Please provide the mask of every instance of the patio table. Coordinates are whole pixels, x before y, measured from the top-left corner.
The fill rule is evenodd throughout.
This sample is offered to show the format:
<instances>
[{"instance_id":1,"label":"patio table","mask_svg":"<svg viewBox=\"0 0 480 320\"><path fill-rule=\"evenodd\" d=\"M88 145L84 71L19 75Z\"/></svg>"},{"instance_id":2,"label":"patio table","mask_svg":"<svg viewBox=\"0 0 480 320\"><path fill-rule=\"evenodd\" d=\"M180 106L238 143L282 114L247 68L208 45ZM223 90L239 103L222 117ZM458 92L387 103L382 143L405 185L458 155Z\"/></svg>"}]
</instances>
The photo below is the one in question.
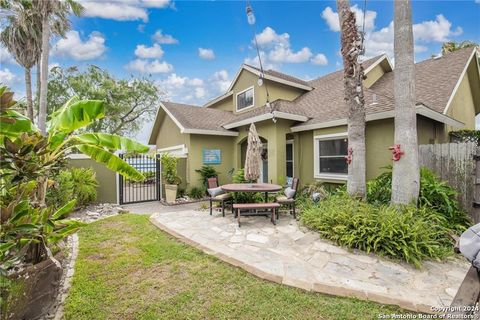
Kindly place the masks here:
<instances>
[{"instance_id":1,"label":"patio table","mask_svg":"<svg viewBox=\"0 0 480 320\"><path fill-rule=\"evenodd\" d=\"M261 192L265 194L265 202L268 202L268 193L273 192L279 192L282 188L280 185L267 183L235 183L233 184L228 184L221 186L222 190L229 192Z\"/></svg>"},{"instance_id":2,"label":"patio table","mask_svg":"<svg viewBox=\"0 0 480 320\"><path fill-rule=\"evenodd\" d=\"M221 186L222 190L229 192L261 192L265 194L265 203L269 202L268 201L268 193L279 192L282 188L282 186L276 184L264 183L236 183L232 184L228 184ZM249 213L244 215L267 215L267 212L256 212L254 213ZM237 213L235 211L235 218Z\"/></svg>"}]
</instances>

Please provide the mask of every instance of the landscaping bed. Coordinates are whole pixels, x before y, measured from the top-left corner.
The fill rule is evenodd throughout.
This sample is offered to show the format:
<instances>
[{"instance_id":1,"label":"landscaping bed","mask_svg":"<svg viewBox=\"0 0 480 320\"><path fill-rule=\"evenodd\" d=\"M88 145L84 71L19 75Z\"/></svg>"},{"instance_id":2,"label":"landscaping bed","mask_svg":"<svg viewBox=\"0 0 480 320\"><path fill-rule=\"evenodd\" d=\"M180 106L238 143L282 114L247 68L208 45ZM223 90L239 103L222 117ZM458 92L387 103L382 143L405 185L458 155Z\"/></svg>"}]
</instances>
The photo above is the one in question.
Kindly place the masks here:
<instances>
[{"instance_id":1,"label":"landscaping bed","mask_svg":"<svg viewBox=\"0 0 480 320\"><path fill-rule=\"evenodd\" d=\"M246 319L374 319L380 314L398 313L401 309L353 299L333 297L301 290L264 281L238 268L233 267L176 240L156 228L148 222L149 216L125 214L101 220L90 224L80 231L80 248L71 289L65 305L65 319L223 319L227 318Z\"/></svg>"}]
</instances>

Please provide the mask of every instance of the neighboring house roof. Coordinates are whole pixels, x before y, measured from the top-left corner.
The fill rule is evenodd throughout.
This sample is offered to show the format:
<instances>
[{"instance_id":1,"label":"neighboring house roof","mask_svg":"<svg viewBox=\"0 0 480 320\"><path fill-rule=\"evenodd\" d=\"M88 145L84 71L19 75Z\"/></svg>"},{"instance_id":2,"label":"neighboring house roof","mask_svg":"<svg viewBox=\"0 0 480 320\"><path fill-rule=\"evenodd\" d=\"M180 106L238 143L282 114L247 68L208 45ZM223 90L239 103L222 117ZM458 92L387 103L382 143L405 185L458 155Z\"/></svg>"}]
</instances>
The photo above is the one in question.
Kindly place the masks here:
<instances>
[{"instance_id":1,"label":"neighboring house roof","mask_svg":"<svg viewBox=\"0 0 480 320\"><path fill-rule=\"evenodd\" d=\"M348 111L344 99L343 69L307 82L279 72L268 70L266 75L311 88L291 102L281 99L271 102L271 107L264 106L238 114L222 110L168 102L162 102L161 107L177 125L183 133L226 135L237 136L238 132L229 130L249 123L266 120L275 117L281 119L288 119L302 122L292 127L293 132L347 124ZM447 54L442 57L429 59L415 64L416 80L416 109L417 113L438 121L454 126L460 126L464 124L446 115L448 105L466 71L471 59L477 57L475 48L469 48ZM393 79L395 71L385 73L369 88L364 89L366 115L367 121L394 117ZM367 72L380 63L386 66L387 71L391 71L391 65L386 56L382 55L362 62L362 65ZM156 133L159 129L159 116L157 115L149 143L155 143ZM261 72L257 68L245 64L241 66L252 72ZM231 95L230 89L223 97Z\"/></svg>"}]
</instances>

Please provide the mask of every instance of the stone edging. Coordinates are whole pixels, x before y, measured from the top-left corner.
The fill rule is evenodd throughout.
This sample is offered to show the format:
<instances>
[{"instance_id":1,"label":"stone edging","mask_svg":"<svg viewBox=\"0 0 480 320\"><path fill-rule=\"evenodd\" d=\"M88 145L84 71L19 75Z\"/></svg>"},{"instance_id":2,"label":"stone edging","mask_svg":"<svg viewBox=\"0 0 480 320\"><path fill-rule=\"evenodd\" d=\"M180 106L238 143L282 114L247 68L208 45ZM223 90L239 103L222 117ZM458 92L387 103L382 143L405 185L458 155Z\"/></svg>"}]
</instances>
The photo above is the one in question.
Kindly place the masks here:
<instances>
[{"instance_id":1,"label":"stone edging","mask_svg":"<svg viewBox=\"0 0 480 320\"><path fill-rule=\"evenodd\" d=\"M393 295L373 293L368 291L351 289L339 286L317 282L313 283L285 278L280 276L265 272L253 266L219 252L215 251L188 238L180 234L157 221L155 218L160 213L155 213L150 216L150 222L163 231L173 236L181 241L194 247L202 251L207 254L212 255L227 263L240 268L262 279L277 283L310 291L336 296L347 297L376 302L382 304L395 305L407 310L423 313L433 314L431 306L423 304L415 304L410 301L397 298Z\"/></svg>"},{"instance_id":2,"label":"stone edging","mask_svg":"<svg viewBox=\"0 0 480 320\"><path fill-rule=\"evenodd\" d=\"M64 314L64 304L68 295L68 292L71 286L72 279L74 274L74 266L78 255L79 249L79 238L77 233L71 234L71 248L70 246L71 251L68 262L65 267L64 279L62 279L62 286L59 291L59 296L57 299L57 308L54 315L53 319L58 320L62 319Z\"/></svg>"}]
</instances>

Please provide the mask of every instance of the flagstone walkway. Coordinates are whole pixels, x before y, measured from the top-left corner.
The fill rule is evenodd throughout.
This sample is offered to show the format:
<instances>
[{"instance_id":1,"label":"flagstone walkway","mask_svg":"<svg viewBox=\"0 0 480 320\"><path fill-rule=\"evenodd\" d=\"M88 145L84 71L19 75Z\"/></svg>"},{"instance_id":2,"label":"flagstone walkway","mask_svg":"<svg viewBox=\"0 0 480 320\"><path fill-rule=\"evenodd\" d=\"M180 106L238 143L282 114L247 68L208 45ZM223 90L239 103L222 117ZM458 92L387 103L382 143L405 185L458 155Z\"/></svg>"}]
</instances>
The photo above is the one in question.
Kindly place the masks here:
<instances>
[{"instance_id":1,"label":"flagstone walkway","mask_svg":"<svg viewBox=\"0 0 480 320\"><path fill-rule=\"evenodd\" d=\"M468 263L458 260L445 263L425 262L421 271L403 263L396 263L377 256L348 251L319 238L317 234L302 229L291 216L281 215L276 227L265 217L244 217L240 229L230 213L224 219L218 211L211 217L207 211L186 210L185 211L154 213L150 221L158 227L183 241L238 267L242 268L264 279L308 290L334 295L355 297L386 304L393 304L409 310L431 313L433 307L442 307L449 306L469 267Z\"/></svg>"}]
</instances>

